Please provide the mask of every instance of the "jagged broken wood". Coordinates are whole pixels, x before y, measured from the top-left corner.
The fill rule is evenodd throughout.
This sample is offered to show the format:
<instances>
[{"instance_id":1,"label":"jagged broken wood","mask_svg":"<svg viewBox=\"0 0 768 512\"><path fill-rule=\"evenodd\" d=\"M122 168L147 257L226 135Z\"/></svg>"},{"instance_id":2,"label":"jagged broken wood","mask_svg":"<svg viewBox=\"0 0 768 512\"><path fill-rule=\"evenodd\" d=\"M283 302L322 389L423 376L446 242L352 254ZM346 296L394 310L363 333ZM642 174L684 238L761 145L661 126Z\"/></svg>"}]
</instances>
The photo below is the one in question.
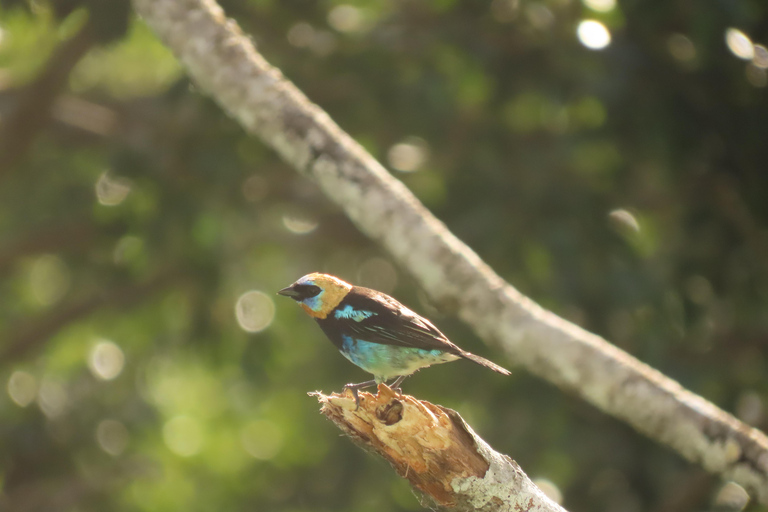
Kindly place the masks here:
<instances>
[{"instance_id":1,"label":"jagged broken wood","mask_svg":"<svg viewBox=\"0 0 768 512\"><path fill-rule=\"evenodd\" d=\"M396 260L412 274L435 303L459 315L483 340L504 350L510 360L525 366L529 371L581 397L603 411L632 425L635 429L677 451L687 459L740 484L768 504L768 439L763 433L744 424L731 415L604 340L538 306L494 273L471 249L461 242L415 198L403 184L391 176L381 165L256 51L252 43L213 0L133 0L137 11L185 65L191 77L250 132L258 136L296 170L317 182L328 198L336 202L365 234L385 247Z\"/></svg>"},{"instance_id":2,"label":"jagged broken wood","mask_svg":"<svg viewBox=\"0 0 768 512\"><path fill-rule=\"evenodd\" d=\"M382 383L376 395L362 392L360 406L357 410L351 393L326 395L319 392L311 393L322 405L321 412L355 442L387 460L401 477L406 478L431 507L435 506L456 511L474 512L481 509L485 512L504 511L565 512L563 508L546 496L527 476L513 459L495 451L473 431L455 411L406 395L399 395Z\"/></svg>"}]
</instances>

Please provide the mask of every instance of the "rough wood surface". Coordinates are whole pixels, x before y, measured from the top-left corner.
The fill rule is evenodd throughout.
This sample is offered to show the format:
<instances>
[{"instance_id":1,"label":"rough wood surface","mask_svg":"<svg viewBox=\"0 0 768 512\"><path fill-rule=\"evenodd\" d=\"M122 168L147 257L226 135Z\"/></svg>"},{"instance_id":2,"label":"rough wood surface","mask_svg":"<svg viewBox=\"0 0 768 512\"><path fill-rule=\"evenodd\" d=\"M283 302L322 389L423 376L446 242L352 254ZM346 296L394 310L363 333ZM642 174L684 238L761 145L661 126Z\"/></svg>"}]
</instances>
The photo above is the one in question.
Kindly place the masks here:
<instances>
[{"instance_id":1,"label":"rough wood surface","mask_svg":"<svg viewBox=\"0 0 768 512\"><path fill-rule=\"evenodd\" d=\"M685 458L737 482L768 503L768 437L749 426L597 336L546 311L503 280L425 208L402 183L392 177L385 169L256 51L251 42L213 0L133 0L137 11L183 62L192 78L247 130L276 150L292 167L317 182L328 198L336 202L365 234L382 245L444 310L455 312L487 342L505 352L509 360L579 396L606 413L629 423L637 430L677 451Z\"/></svg>"},{"instance_id":2,"label":"rough wood surface","mask_svg":"<svg viewBox=\"0 0 768 512\"><path fill-rule=\"evenodd\" d=\"M363 448L376 453L389 462L400 476L406 478L431 505L456 511L501 511L564 512L563 508L552 501L532 482L512 459L496 452L480 439L455 411L406 395L397 394L383 384L378 387L378 394L362 393L360 406L357 410L351 394L326 396L319 392L313 393L322 405L321 411L347 435Z\"/></svg>"}]
</instances>

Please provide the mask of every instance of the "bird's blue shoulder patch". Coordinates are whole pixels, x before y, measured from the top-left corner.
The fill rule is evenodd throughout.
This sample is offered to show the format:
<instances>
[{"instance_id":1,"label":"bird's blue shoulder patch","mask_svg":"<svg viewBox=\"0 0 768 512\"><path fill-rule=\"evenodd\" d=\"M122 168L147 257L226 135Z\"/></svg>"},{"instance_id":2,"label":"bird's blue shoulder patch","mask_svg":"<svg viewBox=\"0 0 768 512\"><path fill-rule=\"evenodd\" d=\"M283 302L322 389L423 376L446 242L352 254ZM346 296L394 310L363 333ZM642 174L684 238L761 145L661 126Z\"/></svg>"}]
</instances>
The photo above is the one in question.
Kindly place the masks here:
<instances>
[{"instance_id":1,"label":"bird's blue shoulder patch","mask_svg":"<svg viewBox=\"0 0 768 512\"><path fill-rule=\"evenodd\" d=\"M378 314L373 312L364 310L358 310L354 308L350 305L347 305L343 308L337 309L334 313L334 317L337 319L351 319L357 322L360 322L365 319Z\"/></svg>"}]
</instances>

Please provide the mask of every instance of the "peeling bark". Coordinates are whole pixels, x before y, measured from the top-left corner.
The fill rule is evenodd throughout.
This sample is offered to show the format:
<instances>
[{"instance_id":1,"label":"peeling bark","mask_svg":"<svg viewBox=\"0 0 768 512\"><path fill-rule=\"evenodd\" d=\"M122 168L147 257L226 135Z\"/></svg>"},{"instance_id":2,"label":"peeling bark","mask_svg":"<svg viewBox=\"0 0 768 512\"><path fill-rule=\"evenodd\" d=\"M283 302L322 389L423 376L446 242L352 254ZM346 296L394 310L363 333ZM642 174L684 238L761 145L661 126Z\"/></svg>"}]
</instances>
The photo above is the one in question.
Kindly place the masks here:
<instances>
[{"instance_id":1,"label":"peeling bark","mask_svg":"<svg viewBox=\"0 0 768 512\"><path fill-rule=\"evenodd\" d=\"M360 393L361 403L357 411L351 394L326 396L319 392L313 393L322 405L321 412L339 427L345 434L362 447L381 456L427 500L427 505L458 511L474 512L480 510L486 512L501 511L564 512L563 508L551 500L535 485L512 459L495 451L480 438L473 431L455 411L406 395L397 394L383 383L378 389L378 394Z\"/></svg>"},{"instance_id":2,"label":"peeling bark","mask_svg":"<svg viewBox=\"0 0 768 512\"><path fill-rule=\"evenodd\" d=\"M228 20L214 0L133 0L137 11L183 62L192 78L248 130L277 151L286 162L318 183L326 195L340 206L361 231L382 245L413 276L436 303L455 312L487 342L503 350L511 360L539 376L578 395L601 410L632 425L637 430L677 451L685 458L737 482L768 503L768 437L602 339L546 311L503 280L426 209L401 182L397 180L261 56L233 20Z\"/></svg>"}]
</instances>

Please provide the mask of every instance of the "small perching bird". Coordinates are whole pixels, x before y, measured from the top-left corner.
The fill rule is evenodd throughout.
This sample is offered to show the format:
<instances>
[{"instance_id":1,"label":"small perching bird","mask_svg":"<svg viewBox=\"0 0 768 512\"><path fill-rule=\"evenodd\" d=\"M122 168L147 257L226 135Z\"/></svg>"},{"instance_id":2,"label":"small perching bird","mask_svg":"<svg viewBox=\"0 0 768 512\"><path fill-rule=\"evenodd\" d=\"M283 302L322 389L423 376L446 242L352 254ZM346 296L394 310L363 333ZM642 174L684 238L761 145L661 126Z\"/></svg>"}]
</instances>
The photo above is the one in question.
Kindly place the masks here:
<instances>
[{"instance_id":1,"label":"small perching bird","mask_svg":"<svg viewBox=\"0 0 768 512\"><path fill-rule=\"evenodd\" d=\"M325 334L348 360L375 376L373 380L357 384L347 384L345 388L350 389L359 405L358 390L394 379L391 388L397 388L407 376L424 367L464 358L502 374L509 375L509 371L486 359L466 351L455 345L428 320L415 313L390 296L371 289L354 286L334 276L321 273L310 273L277 293L294 299L311 316L315 319Z\"/></svg>"}]
</instances>

